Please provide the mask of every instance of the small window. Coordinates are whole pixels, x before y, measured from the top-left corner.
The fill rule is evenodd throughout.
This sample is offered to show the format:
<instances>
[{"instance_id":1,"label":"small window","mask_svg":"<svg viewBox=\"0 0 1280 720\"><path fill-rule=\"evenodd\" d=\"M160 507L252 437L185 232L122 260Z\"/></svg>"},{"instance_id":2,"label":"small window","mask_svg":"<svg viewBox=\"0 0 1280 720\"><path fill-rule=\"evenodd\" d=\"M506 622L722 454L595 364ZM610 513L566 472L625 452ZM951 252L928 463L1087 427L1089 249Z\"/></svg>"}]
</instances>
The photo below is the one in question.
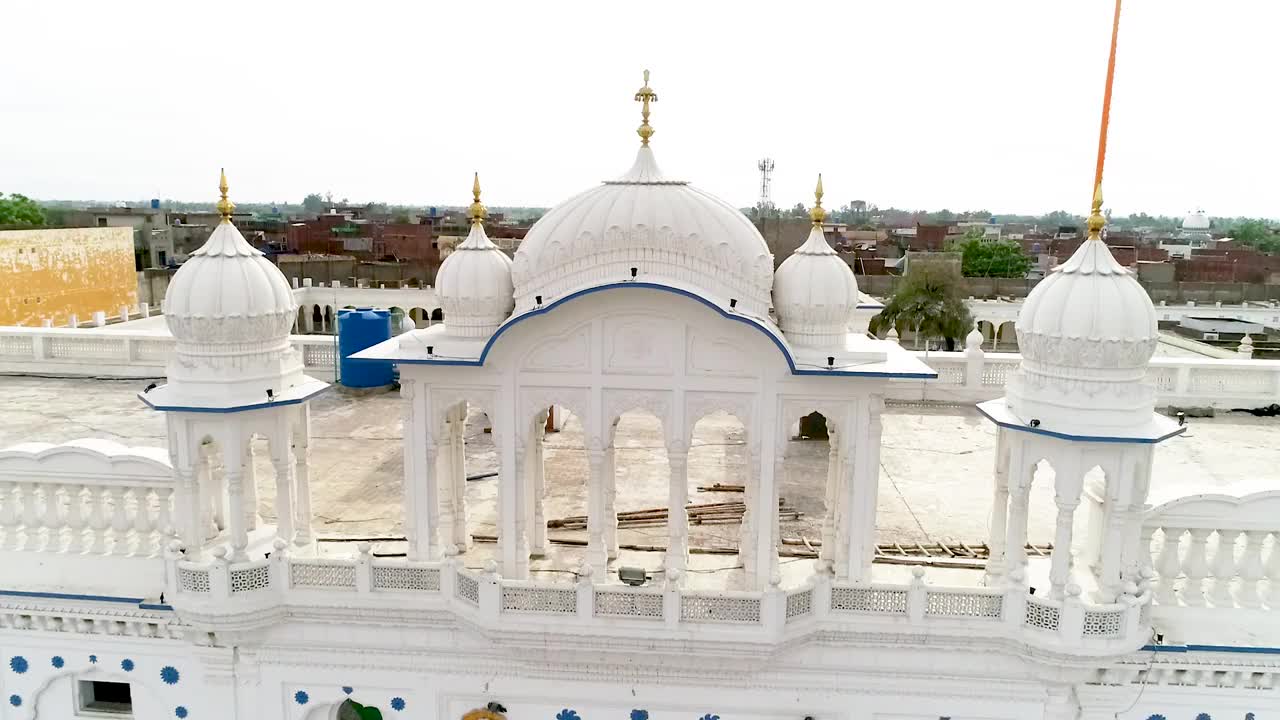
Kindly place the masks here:
<instances>
[{"instance_id":1,"label":"small window","mask_svg":"<svg viewBox=\"0 0 1280 720\"><path fill-rule=\"evenodd\" d=\"M78 706L79 710L125 716L132 716L131 686L127 683L102 681L79 681L79 699Z\"/></svg>"},{"instance_id":2,"label":"small window","mask_svg":"<svg viewBox=\"0 0 1280 720\"><path fill-rule=\"evenodd\" d=\"M97 223L98 227L107 227L108 222L107 218L103 217L97 218Z\"/></svg>"}]
</instances>

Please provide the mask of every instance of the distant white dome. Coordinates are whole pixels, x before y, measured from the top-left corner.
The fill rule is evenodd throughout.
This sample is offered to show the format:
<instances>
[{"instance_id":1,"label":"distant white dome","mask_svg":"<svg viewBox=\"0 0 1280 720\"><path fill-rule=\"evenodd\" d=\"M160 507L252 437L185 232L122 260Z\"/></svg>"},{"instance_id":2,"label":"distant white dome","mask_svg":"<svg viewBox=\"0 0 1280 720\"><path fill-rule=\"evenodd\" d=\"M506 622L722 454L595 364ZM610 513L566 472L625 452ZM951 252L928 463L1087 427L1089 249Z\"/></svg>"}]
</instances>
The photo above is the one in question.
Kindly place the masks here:
<instances>
[{"instance_id":1,"label":"distant white dome","mask_svg":"<svg viewBox=\"0 0 1280 720\"><path fill-rule=\"evenodd\" d=\"M1023 360L1007 386L1008 407L1023 420L1039 419L1046 429L1081 429L1095 434L1109 429L1141 426L1149 422L1154 405L1154 391L1145 382L1146 368L1158 341L1157 318L1151 299L1132 274L1116 261L1098 235L1104 222L1099 213L1090 218L1090 236L1067 261L1056 268L1032 290L1024 303L1015 326Z\"/></svg>"},{"instance_id":2,"label":"distant white dome","mask_svg":"<svg viewBox=\"0 0 1280 720\"><path fill-rule=\"evenodd\" d=\"M476 198L471 207L472 223L469 235L443 262L437 274L436 291L442 306L445 326L448 334L459 337L487 337L493 334L510 315L513 307L512 260L485 235L483 220L487 213L479 200L479 186L477 177L473 190Z\"/></svg>"},{"instance_id":3,"label":"distant white dome","mask_svg":"<svg viewBox=\"0 0 1280 720\"><path fill-rule=\"evenodd\" d=\"M586 191L553 208L530 229L516 253L512 271L517 312L534 308L540 295L544 305L576 291L631 279L630 268L637 268L637 281L660 283L691 289L722 304L736 298L738 311L765 319L768 314L773 277L773 260L766 243L754 226L737 208L684 182L664 179L649 146L642 146L631 169L622 177Z\"/></svg>"},{"instance_id":4,"label":"distant white dome","mask_svg":"<svg viewBox=\"0 0 1280 720\"><path fill-rule=\"evenodd\" d=\"M1206 213L1202 210L1198 210L1187 215L1183 220L1182 229L1185 231L1193 230L1198 231L1208 231L1211 225L1210 220Z\"/></svg>"},{"instance_id":5,"label":"distant white dome","mask_svg":"<svg viewBox=\"0 0 1280 720\"><path fill-rule=\"evenodd\" d=\"M815 224L806 240L776 271L773 292L773 301L780 328L790 343L797 346L824 347L843 345L859 296L856 279L851 269L827 243L820 225Z\"/></svg>"},{"instance_id":6,"label":"distant white dome","mask_svg":"<svg viewBox=\"0 0 1280 720\"><path fill-rule=\"evenodd\" d=\"M230 220L223 219L203 246L193 252L174 274L163 300L164 318L177 344L175 356L167 369L170 386L183 391L181 396L196 402L201 398L219 402L242 394L259 400L267 387L278 393L303 381L301 356L291 347L289 335L298 309L289 284L278 268L248 243Z\"/></svg>"}]
</instances>

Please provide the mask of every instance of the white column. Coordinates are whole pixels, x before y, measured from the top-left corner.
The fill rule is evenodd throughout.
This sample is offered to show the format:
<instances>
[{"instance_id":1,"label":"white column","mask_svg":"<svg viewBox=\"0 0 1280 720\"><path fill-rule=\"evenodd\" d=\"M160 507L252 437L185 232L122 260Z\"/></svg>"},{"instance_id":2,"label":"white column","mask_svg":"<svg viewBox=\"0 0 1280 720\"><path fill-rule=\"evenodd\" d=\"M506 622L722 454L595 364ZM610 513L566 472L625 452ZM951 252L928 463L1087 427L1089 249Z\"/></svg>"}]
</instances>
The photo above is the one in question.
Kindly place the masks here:
<instances>
[{"instance_id":1,"label":"white column","mask_svg":"<svg viewBox=\"0 0 1280 720\"><path fill-rule=\"evenodd\" d=\"M604 533L607 555L610 560L616 559L618 555L618 516L616 500L617 492L617 476L615 442L617 424L616 420L610 431L608 446L605 448L604 486L603 490L605 495Z\"/></svg>"},{"instance_id":2,"label":"white column","mask_svg":"<svg viewBox=\"0 0 1280 720\"><path fill-rule=\"evenodd\" d=\"M840 452L835 421L828 417L827 424L829 448L825 500L826 511L822 527L821 546L819 550L819 566L828 571L834 571L836 562L837 532L841 489L839 484L840 474Z\"/></svg>"},{"instance_id":3,"label":"white column","mask_svg":"<svg viewBox=\"0 0 1280 720\"><path fill-rule=\"evenodd\" d=\"M1054 547L1052 551L1050 576L1051 586L1051 598L1058 599L1065 597L1065 589L1070 580L1072 535L1075 509L1079 504L1079 497L1069 497L1055 496L1055 502L1058 509L1056 523Z\"/></svg>"},{"instance_id":4,"label":"white column","mask_svg":"<svg viewBox=\"0 0 1280 720\"><path fill-rule=\"evenodd\" d=\"M470 546L470 537L468 532L466 496L467 492L465 448L465 429L469 406L464 402L456 406L452 411L449 446L449 450L451 454L450 467L451 474L449 478L453 488L452 494L454 530L453 543L463 552Z\"/></svg>"},{"instance_id":5,"label":"white column","mask_svg":"<svg viewBox=\"0 0 1280 720\"><path fill-rule=\"evenodd\" d=\"M312 543L312 516L309 477L309 456L310 422L309 403L305 402L298 407L298 413L294 427L294 441L296 496L294 526L296 531L295 540L296 545L306 545Z\"/></svg>"},{"instance_id":6,"label":"white column","mask_svg":"<svg viewBox=\"0 0 1280 720\"><path fill-rule=\"evenodd\" d=\"M756 549L755 519L756 515L755 505L758 492L761 463L760 458L760 444L758 433L752 435L748 430L748 455L746 473L744 480L744 513L740 529L739 548L739 561L743 564L747 587L756 587L755 553Z\"/></svg>"},{"instance_id":7,"label":"white column","mask_svg":"<svg viewBox=\"0 0 1280 720\"><path fill-rule=\"evenodd\" d=\"M186 551L188 558L195 559L199 557L204 540L205 525L200 501L201 497L193 455L187 448L179 448L176 453L176 462L174 467L176 483L175 502L175 520L178 532ZM91 515L91 526L96 523ZM100 513L99 506L93 509Z\"/></svg>"},{"instance_id":8,"label":"white column","mask_svg":"<svg viewBox=\"0 0 1280 720\"><path fill-rule=\"evenodd\" d=\"M435 422L429 389L413 377L402 381L401 394L406 404L403 435L404 439L405 506L406 510L405 527L409 544L408 555L412 560L433 560L438 556L439 540L437 536L439 506L437 476L437 443L434 432Z\"/></svg>"},{"instance_id":9,"label":"white column","mask_svg":"<svg viewBox=\"0 0 1280 720\"><path fill-rule=\"evenodd\" d=\"M246 452L246 444L238 428L231 428L224 434L223 451L223 464L227 487L228 507L227 514L228 532L230 544L229 558L231 562L240 562L248 560L247 551L248 539L245 506L245 495L243 469Z\"/></svg>"},{"instance_id":10,"label":"white column","mask_svg":"<svg viewBox=\"0 0 1280 720\"><path fill-rule=\"evenodd\" d=\"M245 443L244 464L242 474L244 490L244 497L245 525L247 530L251 531L257 528L260 520L258 513L258 493L255 462L255 451L252 436Z\"/></svg>"},{"instance_id":11,"label":"white column","mask_svg":"<svg viewBox=\"0 0 1280 720\"><path fill-rule=\"evenodd\" d=\"M988 549L989 553L984 582L988 585L994 585L1005 572L1005 548L1009 507L1009 482L1010 444L1007 430L998 426L994 479L993 503L989 523L989 538Z\"/></svg>"},{"instance_id":12,"label":"white column","mask_svg":"<svg viewBox=\"0 0 1280 720\"><path fill-rule=\"evenodd\" d=\"M527 525L529 525L529 552L532 557L542 557L547 555L547 520L544 513L544 504L547 499L547 490L543 465L543 440L547 431L547 410L533 416L530 430L525 465L526 484L529 489L529 497L526 502L527 512Z\"/></svg>"},{"instance_id":13,"label":"white column","mask_svg":"<svg viewBox=\"0 0 1280 720\"><path fill-rule=\"evenodd\" d=\"M515 421L513 377L507 381L507 391L499 396L496 404L502 408L489 413L492 426L492 436L499 460L499 544L502 574L506 579L523 580L528 576L529 548L523 515L525 487L521 475L524 466L521 452L526 438L519 437L527 431L525 425Z\"/></svg>"},{"instance_id":14,"label":"white column","mask_svg":"<svg viewBox=\"0 0 1280 720\"><path fill-rule=\"evenodd\" d=\"M679 571L673 576L682 580L687 566L688 546L688 520L686 507L688 503L688 446L680 441L668 442L667 449L670 475L669 484L668 517L668 545L665 566L670 576L672 570Z\"/></svg>"},{"instance_id":15,"label":"white column","mask_svg":"<svg viewBox=\"0 0 1280 720\"><path fill-rule=\"evenodd\" d=\"M454 494L456 489L453 477L452 423L449 419L450 414L446 411L442 424L442 433L436 444L436 451L432 456L434 460L434 469L437 477L440 497L439 523L441 544L446 545L457 545L457 541ZM458 546L459 551L464 551L466 546Z\"/></svg>"},{"instance_id":16,"label":"white column","mask_svg":"<svg viewBox=\"0 0 1280 720\"><path fill-rule=\"evenodd\" d=\"M598 448L589 448L587 452L590 471L588 481L588 542L585 562L592 568L592 576L594 582L606 582L608 563L604 532L605 504L604 480L605 466L605 452Z\"/></svg>"},{"instance_id":17,"label":"white column","mask_svg":"<svg viewBox=\"0 0 1280 720\"><path fill-rule=\"evenodd\" d=\"M844 531L848 533L848 554L844 564L847 569L846 579L853 582L869 581L875 552L876 516L880 462L881 416L883 409L883 399L878 396L869 396L851 413L853 421L845 423L854 431L842 433L842 450L847 508L843 521Z\"/></svg>"},{"instance_id":18,"label":"white column","mask_svg":"<svg viewBox=\"0 0 1280 720\"><path fill-rule=\"evenodd\" d=\"M1005 559L1003 565L1004 577L1009 578L1014 571L1021 569L1026 560L1026 542L1030 486L1034 469L1026 467L1022 453L1014 452L1009 471L1009 513L1005 545Z\"/></svg>"}]
</instances>

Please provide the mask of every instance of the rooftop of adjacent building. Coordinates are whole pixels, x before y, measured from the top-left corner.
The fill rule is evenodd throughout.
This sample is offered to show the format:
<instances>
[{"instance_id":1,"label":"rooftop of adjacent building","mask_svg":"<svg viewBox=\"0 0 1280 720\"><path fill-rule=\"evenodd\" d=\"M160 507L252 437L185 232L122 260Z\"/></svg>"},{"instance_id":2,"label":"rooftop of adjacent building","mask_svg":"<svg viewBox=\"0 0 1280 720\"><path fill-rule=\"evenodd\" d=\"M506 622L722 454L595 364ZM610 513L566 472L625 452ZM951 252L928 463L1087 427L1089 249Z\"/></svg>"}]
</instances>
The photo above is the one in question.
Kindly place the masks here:
<instances>
[{"instance_id":1,"label":"rooftop of adjacent building","mask_svg":"<svg viewBox=\"0 0 1280 720\"><path fill-rule=\"evenodd\" d=\"M890 405L885 414L878 513L878 542L905 545L961 542L980 546L988 536L995 429L971 407L930 405ZM376 538L374 553L402 553L402 430L401 398L394 392L348 394L336 390L312 402L311 482L316 530L330 539ZM164 446L164 419L138 402L135 394L145 382L25 377L6 377L6 406L0 424L0 447L34 441L57 443L80 438L101 438L132 446ZM1214 492L1239 495L1280 485L1280 449L1273 441L1280 419L1232 413L1194 420L1188 433L1160 445L1155 455L1153 505L1188 494ZM784 585L797 585L809 576L812 560L799 556L821 537L828 446L823 440L793 440L788 447L788 472L780 494L799 515L782 519L782 536L791 540L782 559ZM665 507L668 492L665 453L658 422L647 415L625 414L618 431L619 508L622 512ZM698 487L743 483L746 451L741 426L731 416L714 414L698 424L688 460L692 504L740 502L742 493L698 491ZM546 518L551 519L585 515L587 463L579 425L571 418L560 433L548 434L546 454ZM732 552L692 554L690 585L694 588L735 588L742 580ZM468 483L469 532L476 535L496 535L496 482L488 477ZM483 416L472 414L466 434L468 475L480 476L497 468L492 440L483 428ZM1054 511L1051 482L1038 482L1033 493L1029 542L1042 545L1052 541ZM690 527L690 546L697 548L737 548L738 523L717 521ZM579 568L582 547L553 544L548 558L534 562L534 577L550 579ZM665 545L666 527L660 523L620 530L620 544L639 547ZM273 521L271 468L265 448L257 452L260 510L267 522ZM657 569L662 565L662 553L624 549L619 563ZM977 584L978 571L932 569L931 582ZM479 541L462 557L467 567L482 568L496 546ZM877 580L906 581L907 567L877 564ZM550 538L585 539L585 532L552 528ZM350 553L350 545L335 541L322 546L333 553Z\"/></svg>"}]
</instances>

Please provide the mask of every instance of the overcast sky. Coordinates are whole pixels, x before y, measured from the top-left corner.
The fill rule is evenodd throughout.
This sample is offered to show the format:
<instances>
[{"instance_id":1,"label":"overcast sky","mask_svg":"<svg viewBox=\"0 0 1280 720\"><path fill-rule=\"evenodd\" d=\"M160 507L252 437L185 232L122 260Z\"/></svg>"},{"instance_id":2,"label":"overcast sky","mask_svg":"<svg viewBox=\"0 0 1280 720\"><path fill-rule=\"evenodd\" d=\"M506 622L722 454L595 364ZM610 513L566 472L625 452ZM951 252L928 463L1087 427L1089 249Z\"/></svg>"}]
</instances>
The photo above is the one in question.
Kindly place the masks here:
<instances>
[{"instance_id":1,"label":"overcast sky","mask_svg":"<svg viewBox=\"0 0 1280 720\"><path fill-rule=\"evenodd\" d=\"M652 71L654 148L663 169L743 207L756 202L760 156L775 158L774 202L785 206L810 201L815 175L822 171L829 208L857 199L900 208L1086 213L1090 195L1112 8L1112 0L797 2L374 2L82 2L7 0L0 54L0 190L47 199L215 198L218 168L226 165L234 200L297 202L308 192L401 204L466 204L474 169L491 205L551 205L627 169L638 141L639 108L632 98L645 67ZM1215 215L1280 215L1276 28L1280 26L1280 3L1269 0L1125 0L1104 192L1114 213L1182 214L1198 205Z\"/></svg>"}]
</instances>

